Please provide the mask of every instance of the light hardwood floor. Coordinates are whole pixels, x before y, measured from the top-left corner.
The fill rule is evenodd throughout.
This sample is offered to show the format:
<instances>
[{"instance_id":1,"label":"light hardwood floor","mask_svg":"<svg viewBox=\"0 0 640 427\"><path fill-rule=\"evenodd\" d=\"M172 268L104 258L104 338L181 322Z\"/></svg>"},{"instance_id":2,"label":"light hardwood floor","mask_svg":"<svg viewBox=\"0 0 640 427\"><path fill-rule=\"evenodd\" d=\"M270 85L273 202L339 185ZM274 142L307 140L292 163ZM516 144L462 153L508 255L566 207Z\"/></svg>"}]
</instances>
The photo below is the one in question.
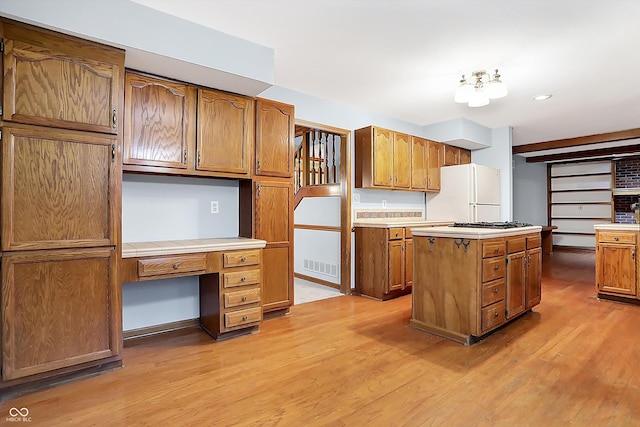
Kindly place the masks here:
<instances>
[{"instance_id":1,"label":"light hardwood floor","mask_svg":"<svg viewBox=\"0 0 640 427\"><path fill-rule=\"evenodd\" d=\"M288 317L264 321L260 333L217 343L195 328L147 339L125 348L124 368L3 402L0 407L1 422L11 407L30 409L31 425L196 426L220 425L343 426L485 426L623 426L640 425L640 306L596 300L593 292L594 255L556 252L552 261L544 264L542 303L530 313L475 345L466 347L408 328L412 304L409 296L383 302L356 296L342 296L293 307Z\"/></svg>"}]
</instances>

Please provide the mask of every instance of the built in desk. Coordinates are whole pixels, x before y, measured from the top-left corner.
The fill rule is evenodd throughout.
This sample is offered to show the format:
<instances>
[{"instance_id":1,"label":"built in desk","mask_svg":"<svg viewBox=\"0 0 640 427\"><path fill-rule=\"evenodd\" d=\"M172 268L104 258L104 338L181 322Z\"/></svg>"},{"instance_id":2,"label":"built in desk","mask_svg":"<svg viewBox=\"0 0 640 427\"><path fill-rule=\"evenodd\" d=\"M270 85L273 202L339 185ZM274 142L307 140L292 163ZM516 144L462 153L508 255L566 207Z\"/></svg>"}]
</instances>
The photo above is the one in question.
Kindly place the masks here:
<instances>
[{"instance_id":1,"label":"built in desk","mask_svg":"<svg viewBox=\"0 0 640 427\"><path fill-rule=\"evenodd\" d=\"M247 238L221 238L127 243L122 244L122 261L120 271L121 283L199 275L200 326L216 340L257 331L262 320L261 288L262 278L262 251L267 241Z\"/></svg>"}]
</instances>

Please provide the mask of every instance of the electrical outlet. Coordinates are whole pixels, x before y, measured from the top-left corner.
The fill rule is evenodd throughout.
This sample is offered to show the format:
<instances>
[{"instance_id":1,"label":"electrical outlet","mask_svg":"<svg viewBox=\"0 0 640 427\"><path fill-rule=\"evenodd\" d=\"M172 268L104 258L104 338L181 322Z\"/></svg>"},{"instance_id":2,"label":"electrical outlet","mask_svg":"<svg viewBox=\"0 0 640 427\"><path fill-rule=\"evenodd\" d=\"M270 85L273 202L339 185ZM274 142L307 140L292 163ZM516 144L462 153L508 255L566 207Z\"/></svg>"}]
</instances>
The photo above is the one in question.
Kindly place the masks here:
<instances>
[{"instance_id":1,"label":"electrical outlet","mask_svg":"<svg viewBox=\"0 0 640 427\"><path fill-rule=\"evenodd\" d=\"M383 208L387 208L387 202L386 200L382 200L382 206Z\"/></svg>"},{"instance_id":2,"label":"electrical outlet","mask_svg":"<svg viewBox=\"0 0 640 427\"><path fill-rule=\"evenodd\" d=\"M354 193L353 196L353 202L358 203L360 203L360 194Z\"/></svg>"},{"instance_id":3,"label":"electrical outlet","mask_svg":"<svg viewBox=\"0 0 640 427\"><path fill-rule=\"evenodd\" d=\"M219 202L217 201L211 201L211 209L210 207L211 214L215 214L219 213Z\"/></svg>"}]
</instances>

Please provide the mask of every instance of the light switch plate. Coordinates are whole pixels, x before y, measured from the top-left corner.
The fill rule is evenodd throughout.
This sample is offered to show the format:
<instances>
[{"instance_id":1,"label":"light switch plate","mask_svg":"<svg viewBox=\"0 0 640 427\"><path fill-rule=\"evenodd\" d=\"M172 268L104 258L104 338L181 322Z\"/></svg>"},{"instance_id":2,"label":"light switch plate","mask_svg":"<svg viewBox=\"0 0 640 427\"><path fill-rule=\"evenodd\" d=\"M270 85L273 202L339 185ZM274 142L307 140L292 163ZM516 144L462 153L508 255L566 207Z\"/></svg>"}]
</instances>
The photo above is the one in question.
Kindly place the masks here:
<instances>
[{"instance_id":1,"label":"light switch plate","mask_svg":"<svg viewBox=\"0 0 640 427\"><path fill-rule=\"evenodd\" d=\"M210 207L211 214L215 214L219 213L219 202L217 201L211 201L211 209Z\"/></svg>"}]
</instances>

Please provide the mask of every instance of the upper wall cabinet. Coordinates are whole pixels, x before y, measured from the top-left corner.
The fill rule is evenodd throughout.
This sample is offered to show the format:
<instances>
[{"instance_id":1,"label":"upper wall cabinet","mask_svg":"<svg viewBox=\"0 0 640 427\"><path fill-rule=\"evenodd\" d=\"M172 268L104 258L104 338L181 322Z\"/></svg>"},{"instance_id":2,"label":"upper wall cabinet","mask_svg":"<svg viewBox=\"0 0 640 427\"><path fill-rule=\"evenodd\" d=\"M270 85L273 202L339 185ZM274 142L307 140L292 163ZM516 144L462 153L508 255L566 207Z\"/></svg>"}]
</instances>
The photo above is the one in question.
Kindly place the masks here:
<instances>
[{"instance_id":1,"label":"upper wall cabinet","mask_svg":"<svg viewBox=\"0 0 640 427\"><path fill-rule=\"evenodd\" d=\"M254 127L253 120L254 114L253 101L248 98L217 91L200 89L198 93L198 106L197 113L198 119L197 142L197 162L196 166L198 170L246 175L250 173L249 153L253 147L252 143L254 135L253 131Z\"/></svg>"},{"instance_id":2,"label":"upper wall cabinet","mask_svg":"<svg viewBox=\"0 0 640 427\"><path fill-rule=\"evenodd\" d=\"M294 126L294 106L263 99L257 99L256 104L255 175L289 178L293 177Z\"/></svg>"},{"instance_id":3,"label":"upper wall cabinet","mask_svg":"<svg viewBox=\"0 0 640 427\"><path fill-rule=\"evenodd\" d=\"M4 40L3 70L4 74L2 120L51 127L116 134L118 129L119 112L119 94L121 90L121 70L124 65L124 56L121 50L98 45L45 30L36 30L18 23L1 20L0 33Z\"/></svg>"},{"instance_id":4,"label":"upper wall cabinet","mask_svg":"<svg viewBox=\"0 0 640 427\"><path fill-rule=\"evenodd\" d=\"M433 141L428 141L428 158L427 181L427 191L440 191L440 169L444 163L444 152L445 144L440 143Z\"/></svg>"},{"instance_id":5,"label":"upper wall cabinet","mask_svg":"<svg viewBox=\"0 0 640 427\"><path fill-rule=\"evenodd\" d=\"M397 188L402 188L409 189L411 185L411 157L412 151L411 138L409 135L395 132L393 134L393 186Z\"/></svg>"},{"instance_id":6,"label":"upper wall cabinet","mask_svg":"<svg viewBox=\"0 0 640 427\"><path fill-rule=\"evenodd\" d=\"M188 160L194 157L193 149L189 150L190 140L194 138L196 89L186 85L143 75L127 73L125 87L125 122L123 160L124 164L183 169L187 169Z\"/></svg>"},{"instance_id":7,"label":"upper wall cabinet","mask_svg":"<svg viewBox=\"0 0 640 427\"><path fill-rule=\"evenodd\" d=\"M412 149L411 160L411 188L415 190L425 191L427 187L427 177L428 153L427 140L417 137L411 137L411 145Z\"/></svg>"},{"instance_id":8,"label":"upper wall cabinet","mask_svg":"<svg viewBox=\"0 0 640 427\"><path fill-rule=\"evenodd\" d=\"M443 166L450 166L463 164L467 164L471 162L471 155L470 151L462 148L444 145L444 162Z\"/></svg>"}]
</instances>

